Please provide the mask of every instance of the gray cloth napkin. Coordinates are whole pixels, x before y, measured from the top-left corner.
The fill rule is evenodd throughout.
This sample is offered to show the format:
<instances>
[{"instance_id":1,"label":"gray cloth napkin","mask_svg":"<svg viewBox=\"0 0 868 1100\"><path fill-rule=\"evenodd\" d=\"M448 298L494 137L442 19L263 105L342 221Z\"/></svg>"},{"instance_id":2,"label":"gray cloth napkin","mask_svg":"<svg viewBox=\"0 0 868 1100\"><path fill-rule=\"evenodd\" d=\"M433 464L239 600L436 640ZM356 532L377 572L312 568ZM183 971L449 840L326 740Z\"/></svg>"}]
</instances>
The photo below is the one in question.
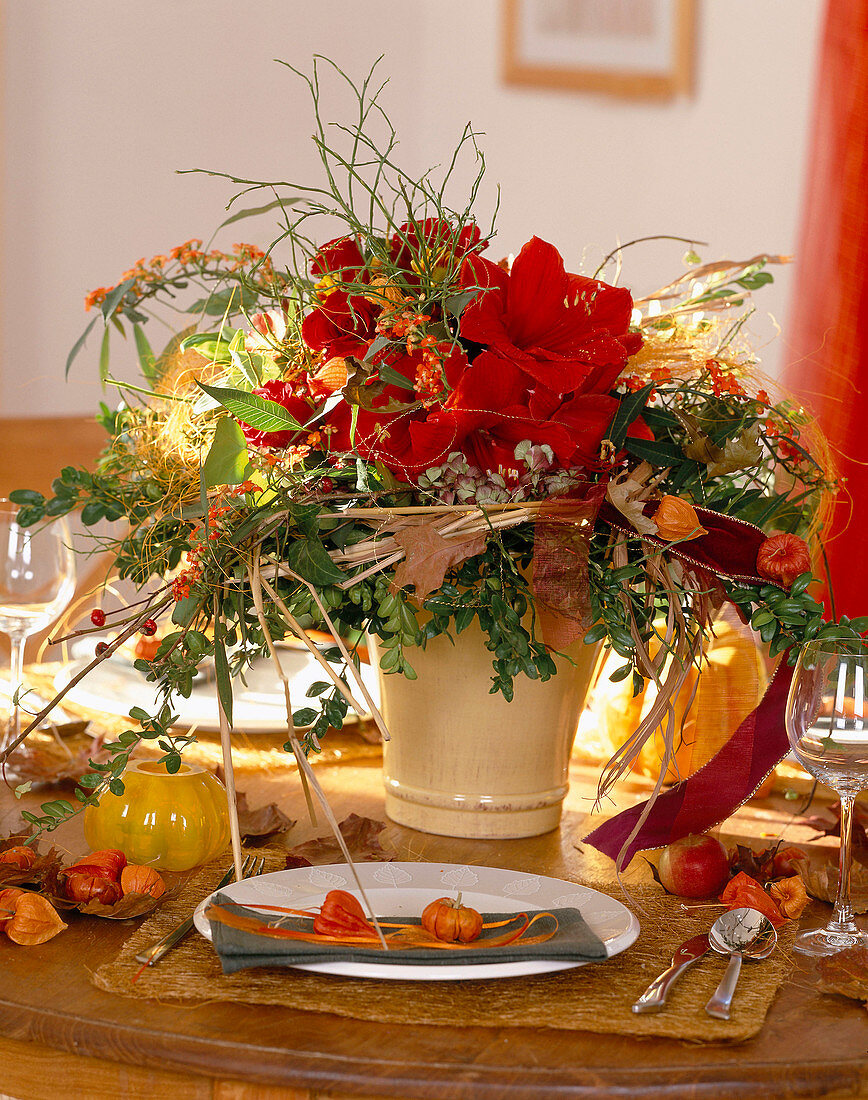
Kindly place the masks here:
<instances>
[{"instance_id":1,"label":"gray cloth napkin","mask_svg":"<svg viewBox=\"0 0 868 1100\"><path fill-rule=\"evenodd\" d=\"M557 932L548 940L537 944L523 944L520 940L503 946L479 947L467 951L418 948L385 951L380 948L274 939L267 936L236 929L209 918L213 944L226 974L247 968L265 966L289 967L304 963L343 961L370 962L386 965L424 964L449 966L536 960L579 962L598 961L607 957L605 946L587 925L579 910L571 907L549 910L558 920ZM216 894L213 902L231 912L266 922L275 919L273 915L235 904L224 894ZM280 926L310 932L312 923L301 918L287 917ZM528 933L529 937L552 929L551 919L537 921ZM486 939L502 935L505 928L485 929L475 944L483 944ZM483 914L486 922L508 919L512 914ZM405 923L416 923L403 918L381 917L386 922L400 920Z\"/></svg>"}]
</instances>

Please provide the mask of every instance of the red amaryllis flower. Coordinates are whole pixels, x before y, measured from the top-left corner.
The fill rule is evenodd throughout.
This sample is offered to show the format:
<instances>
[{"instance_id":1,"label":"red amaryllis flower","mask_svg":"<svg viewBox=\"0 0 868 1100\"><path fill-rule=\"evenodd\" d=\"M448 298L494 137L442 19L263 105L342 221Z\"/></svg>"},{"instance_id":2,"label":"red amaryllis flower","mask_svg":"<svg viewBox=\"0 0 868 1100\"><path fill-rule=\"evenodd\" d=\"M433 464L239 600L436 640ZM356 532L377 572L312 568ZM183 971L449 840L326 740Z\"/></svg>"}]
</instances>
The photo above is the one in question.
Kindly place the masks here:
<instances>
[{"instance_id":1,"label":"red amaryllis flower","mask_svg":"<svg viewBox=\"0 0 868 1100\"><path fill-rule=\"evenodd\" d=\"M350 297L342 291L334 290L322 299L321 305L306 316L302 324L302 334L304 341L312 350L324 352L327 358L338 356L350 356L363 357L376 334L376 318L381 311L361 296Z\"/></svg>"},{"instance_id":2,"label":"red amaryllis flower","mask_svg":"<svg viewBox=\"0 0 868 1100\"><path fill-rule=\"evenodd\" d=\"M444 219L429 218L418 222L404 223L392 238L390 244L391 258L399 266L409 271L417 254L424 248L430 255L431 264L435 265L438 258L443 254L455 256L456 268L462 258L475 251L481 251L485 246L479 246L481 235L479 228L473 222L456 226Z\"/></svg>"},{"instance_id":3,"label":"red amaryllis flower","mask_svg":"<svg viewBox=\"0 0 868 1100\"><path fill-rule=\"evenodd\" d=\"M811 567L810 555L805 541L796 535L788 533L780 533L766 539L759 548L756 565L757 573L761 576L780 583L788 587L803 573L810 571Z\"/></svg>"},{"instance_id":4,"label":"red amaryllis flower","mask_svg":"<svg viewBox=\"0 0 868 1100\"><path fill-rule=\"evenodd\" d=\"M348 236L334 239L321 247L311 261L311 271L321 277L330 276L334 282L350 283L367 281L367 273L364 258L356 240Z\"/></svg>"},{"instance_id":5,"label":"red amaryllis flower","mask_svg":"<svg viewBox=\"0 0 868 1100\"><path fill-rule=\"evenodd\" d=\"M380 310L362 296L349 293L346 284L363 284L368 282L368 274L363 256L354 237L342 237L329 242L318 251L311 262L312 273L321 277L317 284L318 304L303 320L302 333L305 342L312 350L325 352L327 357L365 354L370 341L374 338L376 319Z\"/></svg>"},{"instance_id":6,"label":"red amaryllis flower","mask_svg":"<svg viewBox=\"0 0 868 1100\"><path fill-rule=\"evenodd\" d=\"M252 390L254 394L273 401L280 405L303 426L313 411L311 405L301 397L293 395L291 383L277 381L268 381L262 387ZM253 428L240 420L243 433L248 444L261 448L284 449L289 445L295 432L291 429L268 432Z\"/></svg>"},{"instance_id":7,"label":"red amaryllis flower","mask_svg":"<svg viewBox=\"0 0 868 1100\"><path fill-rule=\"evenodd\" d=\"M535 237L522 248L509 273L480 257L469 256L461 277L465 286L482 288L474 301L463 311L460 326L461 336L486 346L513 360L520 369L556 394L609 391L630 356L641 348L641 335L628 332L633 302L628 290L565 272L563 260L555 247Z\"/></svg>"}]
</instances>

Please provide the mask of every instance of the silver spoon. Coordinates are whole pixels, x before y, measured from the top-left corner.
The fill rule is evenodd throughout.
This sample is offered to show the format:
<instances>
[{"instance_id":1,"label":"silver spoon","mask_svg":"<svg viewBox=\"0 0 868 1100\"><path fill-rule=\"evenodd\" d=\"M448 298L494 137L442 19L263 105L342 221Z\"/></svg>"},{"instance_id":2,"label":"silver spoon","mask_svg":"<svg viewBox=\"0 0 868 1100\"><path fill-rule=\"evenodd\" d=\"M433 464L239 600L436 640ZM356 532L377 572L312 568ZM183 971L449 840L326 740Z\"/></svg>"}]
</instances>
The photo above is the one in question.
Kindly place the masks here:
<instances>
[{"instance_id":1,"label":"silver spoon","mask_svg":"<svg viewBox=\"0 0 868 1100\"><path fill-rule=\"evenodd\" d=\"M726 1020L730 1019L730 1006L740 973L743 958L758 960L766 959L776 947L776 931L770 920L758 911L750 908L739 908L727 912L718 917L709 932L709 943L714 950L721 954L730 956L728 967L717 989L704 1008L710 1016Z\"/></svg>"}]
</instances>

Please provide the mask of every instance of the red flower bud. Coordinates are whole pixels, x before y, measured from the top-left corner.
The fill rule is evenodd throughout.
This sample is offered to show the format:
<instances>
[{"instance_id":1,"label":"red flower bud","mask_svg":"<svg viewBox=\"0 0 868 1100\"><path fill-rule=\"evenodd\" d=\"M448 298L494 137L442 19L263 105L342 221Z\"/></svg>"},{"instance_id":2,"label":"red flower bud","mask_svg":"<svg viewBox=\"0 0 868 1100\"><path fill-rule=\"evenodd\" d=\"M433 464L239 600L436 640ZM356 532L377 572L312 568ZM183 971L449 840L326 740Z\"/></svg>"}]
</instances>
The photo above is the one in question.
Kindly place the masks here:
<instances>
[{"instance_id":1,"label":"red flower bud","mask_svg":"<svg viewBox=\"0 0 868 1100\"><path fill-rule=\"evenodd\" d=\"M761 576L789 587L799 575L811 570L811 562L807 545L803 539L790 533L780 533L766 539L758 551L756 565L757 573Z\"/></svg>"},{"instance_id":2,"label":"red flower bud","mask_svg":"<svg viewBox=\"0 0 868 1100\"><path fill-rule=\"evenodd\" d=\"M104 627L106 620L105 612L101 609L97 608L92 611L90 616L92 624L97 627Z\"/></svg>"},{"instance_id":3,"label":"red flower bud","mask_svg":"<svg viewBox=\"0 0 868 1100\"><path fill-rule=\"evenodd\" d=\"M143 622L140 628L140 632L144 635L149 636L153 636L157 631L157 625L155 621L149 618Z\"/></svg>"}]
</instances>

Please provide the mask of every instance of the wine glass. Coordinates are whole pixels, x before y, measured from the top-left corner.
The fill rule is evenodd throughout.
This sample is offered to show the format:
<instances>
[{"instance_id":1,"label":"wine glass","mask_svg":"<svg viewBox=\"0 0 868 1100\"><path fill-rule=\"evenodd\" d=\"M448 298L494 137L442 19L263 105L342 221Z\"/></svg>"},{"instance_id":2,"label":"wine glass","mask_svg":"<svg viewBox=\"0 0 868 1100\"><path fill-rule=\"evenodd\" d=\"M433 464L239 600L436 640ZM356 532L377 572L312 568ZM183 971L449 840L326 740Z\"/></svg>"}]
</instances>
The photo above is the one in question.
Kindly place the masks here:
<instances>
[{"instance_id":1,"label":"wine glass","mask_svg":"<svg viewBox=\"0 0 868 1100\"><path fill-rule=\"evenodd\" d=\"M7 501L0 501L0 631L9 636L11 645L10 695L13 699L5 735L0 735L0 768L3 768L2 755L15 741L20 734L20 713L14 697L23 680L24 649L27 637L47 627L68 606L75 589L75 566L68 528L62 519L28 528L18 525L18 507Z\"/></svg>"},{"instance_id":2,"label":"wine glass","mask_svg":"<svg viewBox=\"0 0 868 1100\"><path fill-rule=\"evenodd\" d=\"M851 845L853 810L856 795L868 785L868 645L858 638L853 641L809 641L801 650L789 694L786 712L787 733L795 756L808 771L839 794L841 811L840 823L839 883L833 916L826 927L803 934L796 942L795 950L814 956L825 956L853 946L868 946L868 933L856 925L850 900Z\"/></svg>"}]
</instances>

